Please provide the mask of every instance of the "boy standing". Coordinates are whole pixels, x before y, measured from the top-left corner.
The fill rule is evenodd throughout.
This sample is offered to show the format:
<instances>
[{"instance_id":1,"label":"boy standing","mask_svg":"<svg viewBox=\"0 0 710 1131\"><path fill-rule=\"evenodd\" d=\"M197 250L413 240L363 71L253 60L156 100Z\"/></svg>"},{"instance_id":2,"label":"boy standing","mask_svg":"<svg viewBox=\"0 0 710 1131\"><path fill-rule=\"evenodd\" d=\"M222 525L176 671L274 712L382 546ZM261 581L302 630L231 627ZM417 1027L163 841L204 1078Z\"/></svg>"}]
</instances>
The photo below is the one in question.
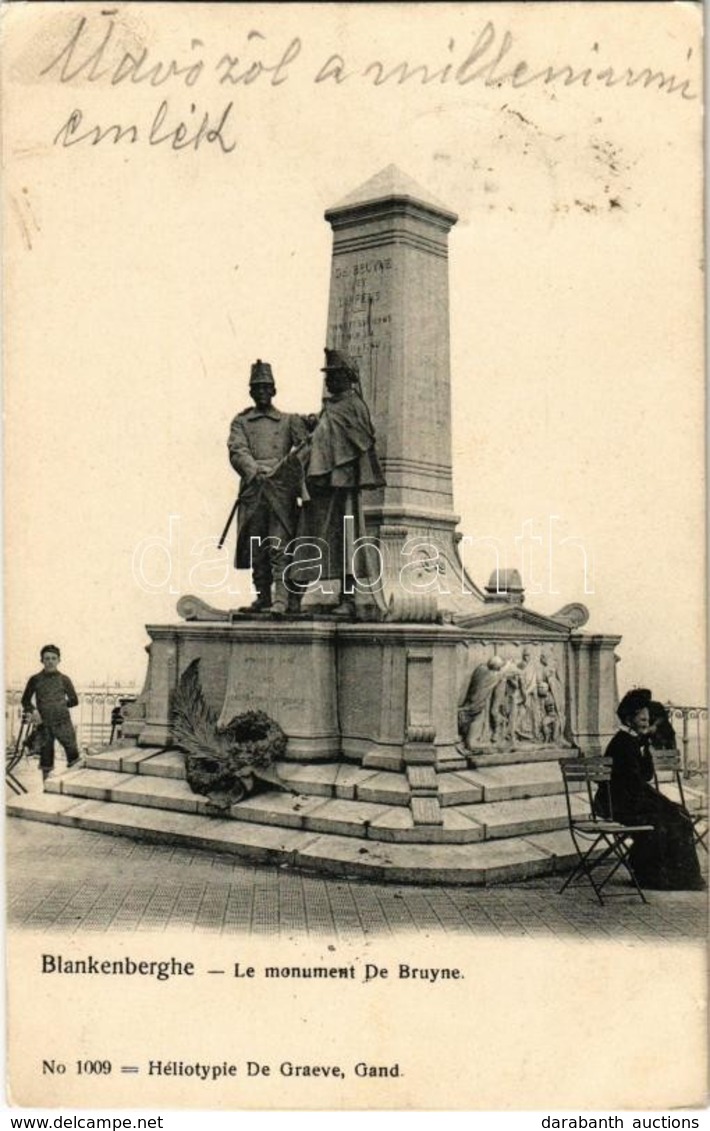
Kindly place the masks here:
<instances>
[{"instance_id":1,"label":"boy standing","mask_svg":"<svg viewBox=\"0 0 710 1131\"><path fill-rule=\"evenodd\" d=\"M40 654L43 667L41 671L30 677L21 700L22 708L35 724L41 724L45 730L40 755L40 767L45 781L54 769L54 744L56 738L64 748L68 769L79 761L79 753L75 731L68 710L78 704L78 698L70 678L58 670L61 652L57 646L49 644L43 647Z\"/></svg>"}]
</instances>

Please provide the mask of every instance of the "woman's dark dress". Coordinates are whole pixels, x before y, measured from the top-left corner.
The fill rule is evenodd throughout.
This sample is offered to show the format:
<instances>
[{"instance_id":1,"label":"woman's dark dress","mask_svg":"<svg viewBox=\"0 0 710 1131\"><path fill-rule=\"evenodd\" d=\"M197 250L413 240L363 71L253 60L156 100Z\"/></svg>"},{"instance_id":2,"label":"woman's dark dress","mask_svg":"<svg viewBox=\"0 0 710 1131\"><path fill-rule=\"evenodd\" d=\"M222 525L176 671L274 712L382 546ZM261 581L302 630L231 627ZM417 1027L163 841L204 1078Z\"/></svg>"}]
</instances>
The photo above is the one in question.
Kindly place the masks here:
<instances>
[{"instance_id":1,"label":"woman's dark dress","mask_svg":"<svg viewBox=\"0 0 710 1131\"><path fill-rule=\"evenodd\" d=\"M653 824L654 832L634 834L629 861L640 887L660 890L695 890L704 888L694 843L692 821L686 810L663 795L649 783L653 777L652 751L634 733L620 729L612 739L604 754L613 760L610 789L612 817L627 824ZM609 816L606 789L601 785L594 805L602 815Z\"/></svg>"}]
</instances>

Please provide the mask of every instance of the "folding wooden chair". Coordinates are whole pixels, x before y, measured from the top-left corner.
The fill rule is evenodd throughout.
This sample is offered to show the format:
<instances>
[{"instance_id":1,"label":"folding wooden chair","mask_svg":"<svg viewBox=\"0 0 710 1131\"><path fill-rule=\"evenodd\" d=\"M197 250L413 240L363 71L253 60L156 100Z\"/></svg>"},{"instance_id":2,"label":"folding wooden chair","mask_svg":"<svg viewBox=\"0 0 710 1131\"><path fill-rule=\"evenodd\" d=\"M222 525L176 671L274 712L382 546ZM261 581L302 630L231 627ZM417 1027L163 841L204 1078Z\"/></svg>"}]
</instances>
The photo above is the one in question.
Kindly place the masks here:
<instances>
[{"instance_id":1,"label":"folding wooden chair","mask_svg":"<svg viewBox=\"0 0 710 1131\"><path fill-rule=\"evenodd\" d=\"M23 756L25 741L29 734L30 724L23 718L21 722L15 744L6 748L5 776L7 785L18 795L28 792L27 788L17 777L15 772Z\"/></svg>"},{"instance_id":2,"label":"folding wooden chair","mask_svg":"<svg viewBox=\"0 0 710 1131\"><path fill-rule=\"evenodd\" d=\"M124 721L124 710L127 705L136 702L136 696L120 698L118 704L111 710L111 728L109 742L109 746L122 737L122 729Z\"/></svg>"},{"instance_id":3,"label":"folding wooden chair","mask_svg":"<svg viewBox=\"0 0 710 1131\"><path fill-rule=\"evenodd\" d=\"M599 902L603 905L602 891L620 867L627 871L638 894L643 902L648 902L637 882L629 862L629 855L633 834L653 831L653 826L647 824L627 825L613 819L610 790L611 760L601 757L560 760L565 792L569 829L578 857L578 863L560 889L560 894L580 877L587 877ZM595 810L594 799L598 789L605 795L607 817L599 816ZM574 812L572 797L586 800L585 811ZM596 874L602 869L608 869L600 879Z\"/></svg>"},{"instance_id":4,"label":"folding wooden chair","mask_svg":"<svg viewBox=\"0 0 710 1131\"><path fill-rule=\"evenodd\" d=\"M693 835L695 843L708 852L708 846L707 842L708 828L707 814L705 808L691 807L686 799L683 784L683 768L681 755L677 749L665 750L658 750L651 748L654 770L654 785L660 792L659 774L667 774L675 784L681 804L690 817L693 825Z\"/></svg>"}]
</instances>

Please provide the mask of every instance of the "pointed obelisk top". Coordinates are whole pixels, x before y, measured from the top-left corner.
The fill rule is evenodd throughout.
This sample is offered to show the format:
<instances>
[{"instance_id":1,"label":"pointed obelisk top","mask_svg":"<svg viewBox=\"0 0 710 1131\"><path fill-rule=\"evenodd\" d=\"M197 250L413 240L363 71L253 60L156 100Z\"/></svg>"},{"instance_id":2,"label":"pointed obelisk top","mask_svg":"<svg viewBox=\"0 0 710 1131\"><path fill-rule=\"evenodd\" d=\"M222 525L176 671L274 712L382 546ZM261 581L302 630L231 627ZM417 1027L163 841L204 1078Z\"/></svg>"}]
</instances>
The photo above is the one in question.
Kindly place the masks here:
<instances>
[{"instance_id":1,"label":"pointed obelisk top","mask_svg":"<svg viewBox=\"0 0 710 1131\"><path fill-rule=\"evenodd\" d=\"M455 214L394 164L390 164L341 200L327 211L326 215L345 209L351 209L378 201L389 199L402 199L417 203L448 218L454 224L458 218Z\"/></svg>"}]
</instances>

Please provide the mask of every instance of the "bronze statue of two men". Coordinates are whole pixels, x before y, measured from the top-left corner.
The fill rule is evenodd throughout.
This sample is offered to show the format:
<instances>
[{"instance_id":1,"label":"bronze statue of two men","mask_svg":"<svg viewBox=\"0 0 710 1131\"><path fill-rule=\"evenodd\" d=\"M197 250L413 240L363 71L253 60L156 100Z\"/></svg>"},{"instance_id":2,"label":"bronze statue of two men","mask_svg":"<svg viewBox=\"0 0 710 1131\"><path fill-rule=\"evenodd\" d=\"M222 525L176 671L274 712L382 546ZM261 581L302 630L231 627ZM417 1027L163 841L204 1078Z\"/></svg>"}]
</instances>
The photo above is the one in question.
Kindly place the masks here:
<instances>
[{"instance_id":1,"label":"bronze statue of two men","mask_svg":"<svg viewBox=\"0 0 710 1131\"><path fill-rule=\"evenodd\" d=\"M331 614L351 619L355 614L354 552L356 539L364 534L360 492L385 485L375 448L375 434L368 409L362 397L356 363L340 350L326 349L325 379L326 393L320 415L308 417L280 412L273 403L276 387L270 364L259 360L251 367L250 392L254 405L233 418L228 443L230 462L241 478L237 509L236 568L251 569L257 598L247 611L278 616L298 615L302 594L316 582L335 579L340 580L340 601Z\"/></svg>"}]
</instances>

